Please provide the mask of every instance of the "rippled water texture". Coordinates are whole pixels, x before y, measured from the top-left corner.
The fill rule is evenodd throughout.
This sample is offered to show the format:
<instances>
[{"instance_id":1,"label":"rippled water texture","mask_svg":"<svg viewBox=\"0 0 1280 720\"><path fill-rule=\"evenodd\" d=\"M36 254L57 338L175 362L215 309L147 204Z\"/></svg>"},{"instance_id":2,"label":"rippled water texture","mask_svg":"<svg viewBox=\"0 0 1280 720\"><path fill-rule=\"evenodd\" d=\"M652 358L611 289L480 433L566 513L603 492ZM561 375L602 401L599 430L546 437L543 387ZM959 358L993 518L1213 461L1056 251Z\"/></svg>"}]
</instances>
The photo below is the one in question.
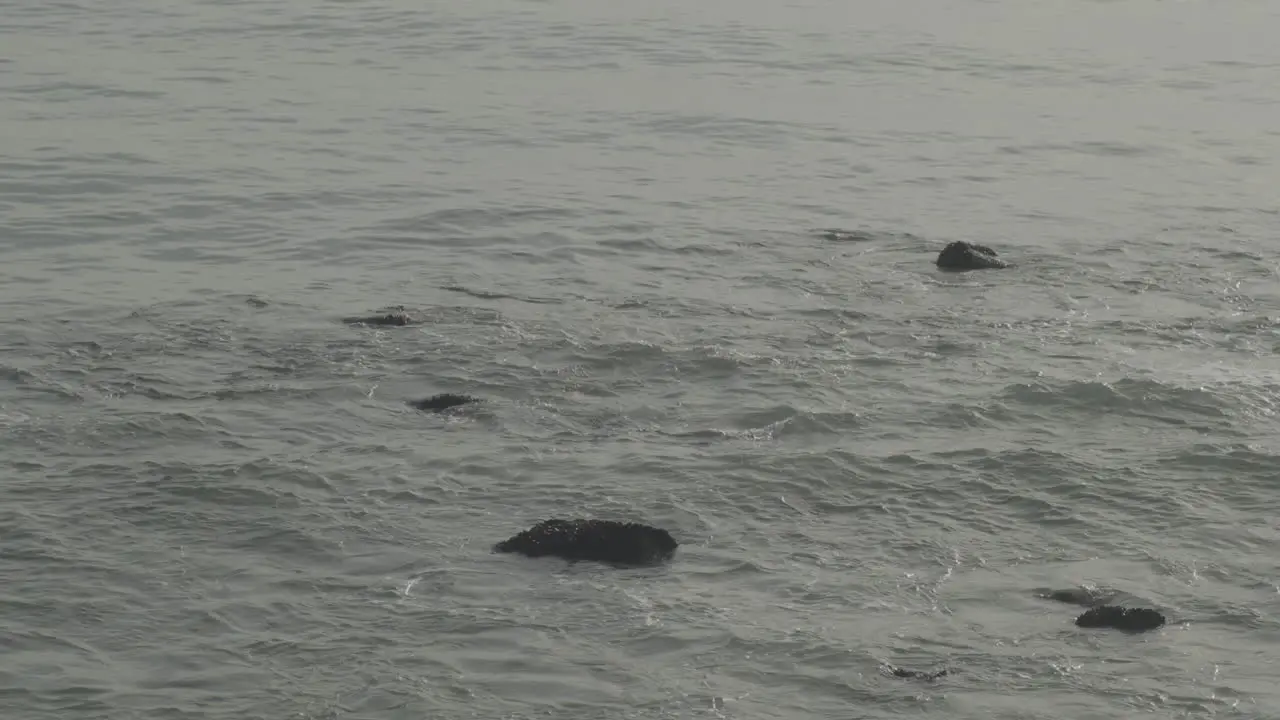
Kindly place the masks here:
<instances>
[{"instance_id":1,"label":"rippled water texture","mask_svg":"<svg viewBox=\"0 0 1280 720\"><path fill-rule=\"evenodd\" d=\"M778 718L1278 718L1280 398L1278 248L1280 9L1261 2L984 2L606 3L578 1L0 2L0 705L4 719ZM627 519L666 527L682 544L670 565L630 570L490 553L491 544L552 516ZM1167 614L1167 626L1139 636L1073 626L1079 608L1036 597L1039 590L1093 585ZM992 245L1013 269L942 274L932 260L953 239ZM441 391L474 394L484 402L439 415L407 405ZM418 324L378 328L342 322L402 304ZM891 667L954 672L933 682L893 676Z\"/></svg>"}]
</instances>

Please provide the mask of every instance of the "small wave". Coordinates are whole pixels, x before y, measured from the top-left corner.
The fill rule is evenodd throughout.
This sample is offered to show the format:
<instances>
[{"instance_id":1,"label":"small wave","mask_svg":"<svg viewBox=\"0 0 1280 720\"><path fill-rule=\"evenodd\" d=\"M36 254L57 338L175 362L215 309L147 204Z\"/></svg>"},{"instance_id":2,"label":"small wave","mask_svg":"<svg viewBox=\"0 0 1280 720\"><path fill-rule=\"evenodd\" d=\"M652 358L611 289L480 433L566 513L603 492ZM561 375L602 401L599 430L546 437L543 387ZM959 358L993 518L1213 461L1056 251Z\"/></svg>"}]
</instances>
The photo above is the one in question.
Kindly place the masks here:
<instances>
[{"instance_id":1,"label":"small wave","mask_svg":"<svg viewBox=\"0 0 1280 720\"><path fill-rule=\"evenodd\" d=\"M507 299L534 304L563 304L564 300L556 298L544 298L474 290L459 286L452 285L441 288L444 290L468 295L479 299L494 300L502 300Z\"/></svg>"},{"instance_id":2,"label":"small wave","mask_svg":"<svg viewBox=\"0 0 1280 720\"><path fill-rule=\"evenodd\" d=\"M575 211L562 208L540 207L514 207L510 208L470 207L443 209L380 223L376 229L385 231L421 233L434 232L473 232L480 229L506 228L512 225L523 225L530 222L567 219L576 215Z\"/></svg>"},{"instance_id":3,"label":"small wave","mask_svg":"<svg viewBox=\"0 0 1280 720\"><path fill-rule=\"evenodd\" d=\"M67 82L53 82L13 87L8 90L11 92L34 95L42 95L45 102L72 102L95 96L104 97L116 97L134 99L156 99L165 97L165 92L144 90L131 90L103 85Z\"/></svg>"},{"instance_id":4,"label":"small wave","mask_svg":"<svg viewBox=\"0 0 1280 720\"><path fill-rule=\"evenodd\" d=\"M1273 450L1268 450L1259 446L1244 444L1196 444L1176 451L1158 461L1159 465L1168 469L1178 468L1197 471L1198 476L1201 471L1208 470L1230 476L1251 477L1264 477L1280 464L1280 454Z\"/></svg>"},{"instance_id":5,"label":"small wave","mask_svg":"<svg viewBox=\"0 0 1280 720\"><path fill-rule=\"evenodd\" d=\"M1038 408L1075 410L1093 414L1119 414L1156 420L1175 425L1187 425L1190 421L1189 417L1208 418L1220 423L1230 418L1229 407L1220 396L1203 389L1187 389L1150 380L1125 378L1114 382L1095 381L1043 382L1011 385L998 395L1000 399L1011 403Z\"/></svg>"},{"instance_id":6,"label":"small wave","mask_svg":"<svg viewBox=\"0 0 1280 720\"><path fill-rule=\"evenodd\" d=\"M830 241L858 243L894 240L894 241L919 242L921 238L911 233L886 231L852 230L837 228L819 228L811 231Z\"/></svg>"}]
</instances>

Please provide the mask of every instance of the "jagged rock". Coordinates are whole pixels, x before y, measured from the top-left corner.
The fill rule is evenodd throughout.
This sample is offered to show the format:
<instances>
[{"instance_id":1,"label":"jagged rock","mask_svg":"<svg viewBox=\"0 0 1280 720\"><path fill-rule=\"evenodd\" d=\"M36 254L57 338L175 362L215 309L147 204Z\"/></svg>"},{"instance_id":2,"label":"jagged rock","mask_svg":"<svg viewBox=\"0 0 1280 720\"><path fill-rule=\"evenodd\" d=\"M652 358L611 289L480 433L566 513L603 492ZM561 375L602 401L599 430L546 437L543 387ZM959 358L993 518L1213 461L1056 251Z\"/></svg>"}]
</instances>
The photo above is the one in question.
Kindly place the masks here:
<instances>
[{"instance_id":1,"label":"jagged rock","mask_svg":"<svg viewBox=\"0 0 1280 720\"><path fill-rule=\"evenodd\" d=\"M517 553L530 557L553 556L573 561L594 561L617 565L649 565L659 563L671 558L679 544L666 530L635 523L589 519L550 519L539 522L531 528L495 545L493 551L501 553Z\"/></svg>"}]
</instances>

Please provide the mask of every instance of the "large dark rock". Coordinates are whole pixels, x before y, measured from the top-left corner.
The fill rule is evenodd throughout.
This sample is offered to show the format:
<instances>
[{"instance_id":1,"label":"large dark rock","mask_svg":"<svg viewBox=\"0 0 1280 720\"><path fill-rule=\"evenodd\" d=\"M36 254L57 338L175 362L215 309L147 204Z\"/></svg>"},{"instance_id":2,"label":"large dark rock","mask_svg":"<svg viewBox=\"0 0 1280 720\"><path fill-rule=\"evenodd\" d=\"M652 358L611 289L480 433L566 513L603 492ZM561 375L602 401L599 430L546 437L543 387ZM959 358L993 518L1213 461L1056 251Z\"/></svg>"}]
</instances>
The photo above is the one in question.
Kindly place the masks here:
<instances>
[{"instance_id":1,"label":"large dark rock","mask_svg":"<svg viewBox=\"0 0 1280 720\"><path fill-rule=\"evenodd\" d=\"M940 269L960 271L982 269L1001 269L1009 267L1008 263L998 258L996 252L988 247L961 241L955 241L948 244L940 253L935 263Z\"/></svg>"},{"instance_id":2,"label":"large dark rock","mask_svg":"<svg viewBox=\"0 0 1280 720\"><path fill-rule=\"evenodd\" d=\"M533 527L495 545L493 551L501 553L516 553L531 557L553 556L572 561L593 561L622 566L634 566L658 564L671 558L678 546L677 541L665 530L636 523L589 519L548 519L540 522Z\"/></svg>"},{"instance_id":3,"label":"large dark rock","mask_svg":"<svg viewBox=\"0 0 1280 720\"><path fill-rule=\"evenodd\" d=\"M1079 616L1074 623L1078 626L1088 628L1112 628L1132 632L1140 632L1159 628L1165 624L1165 617L1158 611L1148 608L1127 608L1105 605L1092 608Z\"/></svg>"},{"instance_id":4,"label":"large dark rock","mask_svg":"<svg viewBox=\"0 0 1280 720\"><path fill-rule=\"evenodd\" d=\"M417 409L430 412L440 412L455 407L481 401L477 398L460 394L444 393L432 396L422 400L410 401L409 405Z\"/></svg>"}]
</instances>

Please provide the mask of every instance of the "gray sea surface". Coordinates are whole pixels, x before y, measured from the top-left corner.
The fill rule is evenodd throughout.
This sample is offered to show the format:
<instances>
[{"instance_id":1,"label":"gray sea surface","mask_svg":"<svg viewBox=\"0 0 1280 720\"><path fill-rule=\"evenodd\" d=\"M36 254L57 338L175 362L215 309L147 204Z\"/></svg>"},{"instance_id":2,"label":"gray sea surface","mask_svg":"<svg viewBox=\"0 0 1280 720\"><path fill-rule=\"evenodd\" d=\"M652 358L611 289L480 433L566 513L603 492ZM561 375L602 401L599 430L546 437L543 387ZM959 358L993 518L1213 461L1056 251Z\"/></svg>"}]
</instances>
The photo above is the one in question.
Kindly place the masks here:
<instances>
[{"instance_id":1,"label":"gray sea surface","mask_svg":"<svg viewBox=\"0 0 1280 720\"><path fill-rule=\"evenodd\" d=\"M1280 3L1255 1L908 0L743 2L156 0L0 0L0 715L4 720L533 718L926 719L1280 718L1280 110ZM670 564L638 570L491 553L491 545L547 517L601 517L661 525L682 543ZM1165 627L1139 635L1075 627L1077 608L1037 594L1084 585L1114 592L1168 616ZM1014 268L945 274L932 261L954 239L989 244ZM342 319L401 305L422 322L408 327L349 326ZM442 391L478 395L484 402L440 415L407 404ZM893 676L892 668L953 671L933 681Z\"/></svg>"}]
</instances>

